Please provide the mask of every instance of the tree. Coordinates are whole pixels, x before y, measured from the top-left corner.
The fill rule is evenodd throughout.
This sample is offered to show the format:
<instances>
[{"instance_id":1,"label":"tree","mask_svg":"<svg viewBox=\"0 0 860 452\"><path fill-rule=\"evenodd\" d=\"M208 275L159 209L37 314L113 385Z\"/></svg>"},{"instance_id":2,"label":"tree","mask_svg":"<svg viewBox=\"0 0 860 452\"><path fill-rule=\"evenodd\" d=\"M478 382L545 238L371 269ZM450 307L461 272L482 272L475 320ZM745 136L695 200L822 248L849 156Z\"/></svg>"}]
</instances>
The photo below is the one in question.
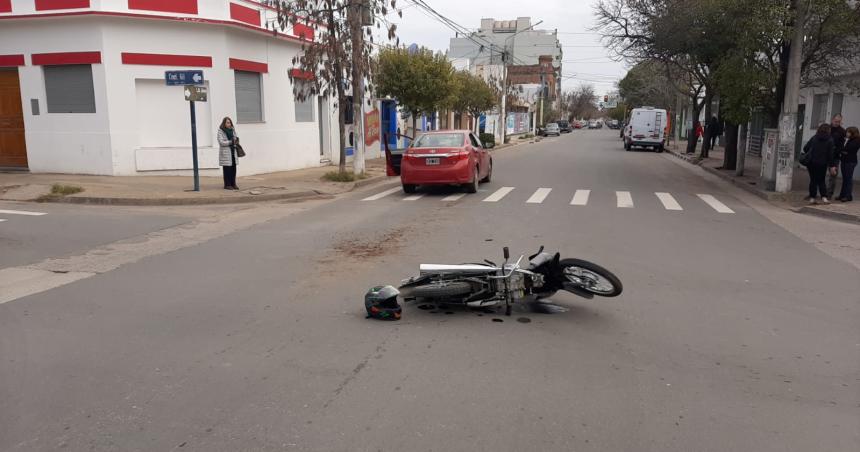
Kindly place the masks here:
<instances>
[{"instance_id":1,"label":"tree","mask_svg":"<svg viewBox=\"0 0 860 452\"><path fill-rule=\"evenodd\" d=\"M290 71L290 77L294 84L294 97L301 102L313 96L320 95L326 97L335 95L338 111L339 151L339 172L345 172L346 157L345 124L348 100L346 92L348 86L352 85L353 92L360 92L364 83L372 86L373 79L371 59L374 41L373 33L364 26L372 24L378 29L385 25L388 39L395 39L396 25L387 22L386 16L396 8L396 0L274 0L269 3L277 10L277 22L270 25L272 31L299 30L298 34L303 40L301 53L293 59L294 70ZM353 107L355 124L361 109ZM359 107L363 100L358 96L352 96ZM363 168L363 163L356 160L356 168ZM360 135L362 131L356 130L356 134Z\"/></svg>"},{"instance_id":2,"label":"tree","mask_svg":"<svg viewBox=\"0 0 860 452\"><path fill-rule=\"evenodd\" d=\"M593 86L588 84L582 84L573 91L564 94L562 98L562 110L568 115L569 119L591 119L596 116L597 112L596 101L597 97Z\"/></svg>"},{"instance_id":3,"label":"tree","mask_svg":"<svg viewBox=\"0 0 860 452\"><path fill-rule=\"evenodd\" d=\"M619 120L617 121L622 122L626 119L626 115L628 107L626 103L619 103L617 107L613 108L608 111L607 115L610 119Z\"/></svg>"},{"instance_id":4,"label":"tree","mask_svg":"<svg viewBox=\"0 0 860 452\"><path fill-rule=\"evenodd\" d=\"M636 107L649 106L670 110L675 108L676 100L680 91L687 93L691 91L689 87L677 88L683 86L683 80L669 80L665 66L659 62L652 60L647 60L634 65L618 83L619 94L626 104Z\"/></svg>"},{"instance_id":5,"label":"tree","mask_svg":"<svg viewBox=\"0 0 860 452\"><path fill-rule=\"evenodd\" d=\"M496 103L496 94L490 85L479 77L472 74L467 71L458 71L453 74L451 93L446 101L446 106L453 111L460 113L469 113L472 117L477 119L482 113L492 108Z\"/></svg>"},{"instance_id":6,"label":"tree","mask_svg":"<svg viewBox=\"0 0 860 452\"><path fill-rule=\"evenodd\" d=\"M417 115L434 112L444 105L453 87L454 71L449 61L442 55L423 48L411 52L404 47L389 47L381 50L377 59L377 79L376 94L381 97L387 96L397 100L400 106L412 115L413 123L413 130L416 130Z\"/></svg>"}]
</instances>

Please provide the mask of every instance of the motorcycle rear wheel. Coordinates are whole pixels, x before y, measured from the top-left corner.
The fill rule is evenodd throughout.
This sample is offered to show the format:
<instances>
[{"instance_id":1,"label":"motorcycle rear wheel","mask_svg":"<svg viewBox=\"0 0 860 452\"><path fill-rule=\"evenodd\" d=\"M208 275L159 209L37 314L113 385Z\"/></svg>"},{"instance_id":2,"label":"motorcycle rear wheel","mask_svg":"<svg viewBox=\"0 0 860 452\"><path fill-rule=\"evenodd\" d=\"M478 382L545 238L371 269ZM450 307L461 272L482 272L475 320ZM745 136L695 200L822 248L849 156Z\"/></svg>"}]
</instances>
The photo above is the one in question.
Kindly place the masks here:
<instances>
[{"instance_id":1,"label":"motorcycle rear wheel","mask_svg":"<svg viewBox=\"0 0 860 452\"><path fill-rule=\"evenodd\" d=\"M469 294L473 291L471 284L461 281L452 281L454 282L436 283L426 285L418 286L411 288L411 295L417 298L440 299L455 297Z\"/></svg>"},{"instance_id":2,"label":"motorcycle rear wheel","mask_svg":"<svg viewBox=\"0 0 860 452\"><path fill-rule=\"evenodd\" d=\"M623 286L619 278L608 270L598 265L584 260L576 259L561 259L558 264L562 267L564 276L568 281L597 296L610 297L615 297L621 294L623 290Z\"/></svg>"}]
</instances>

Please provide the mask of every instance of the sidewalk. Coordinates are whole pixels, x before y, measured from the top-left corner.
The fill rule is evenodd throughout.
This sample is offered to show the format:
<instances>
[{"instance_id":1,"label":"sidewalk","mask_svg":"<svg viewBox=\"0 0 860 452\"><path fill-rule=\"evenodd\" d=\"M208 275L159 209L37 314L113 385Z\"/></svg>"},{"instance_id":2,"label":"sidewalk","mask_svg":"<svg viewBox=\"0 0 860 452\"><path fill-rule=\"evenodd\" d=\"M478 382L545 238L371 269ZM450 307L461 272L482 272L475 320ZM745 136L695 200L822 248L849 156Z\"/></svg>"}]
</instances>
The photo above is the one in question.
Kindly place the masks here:
<instances>
[{"instance_id":1,"label":"sidewalk","mask_svg":"<svg viewBox=\"0 0 860 452\"><path fill-rule=\"evenodd\" d=\"M357 187L385 180L384 158L366 161L368 178L355 182L331 182L321 179L325 173L338 170L336 166L327 166L299 170L238 177L239 191L224 190L221 176L200 176L200 192L189 191L193 188L193 178L189 176L98 176L55 174L0 173L0 200L31 201L46 201L87 204L122 205L185 205L218 204L253 202L329 196L350 191ZM81 192L54 199L44 199L54 184L83 188Z\"/></svg>"},{"instance_id":2,"label":"sidewalk","mask_svg":"<svg viewBox=\"0 0 860 452\"><path fill-rule=\"evenodd\" d=\"M719 146L709 152L709 159L700 159L701 146L697 146L697 152L693 155L687 155L678 150L679 143L673 143L667 148L667 152L679 158L700 166L705 170L745 190L773 203L796 212L852 222L860 223L860 202L856 201L848 203L835 202L829 205L810 205L803 200L808 194L809 175L805 168L801 167L795 168L792 180L792 191L785 194L764 190L760 185L761 158L747 155L745 161L743 176L736 176L734 170L723 170L724 148ZM837 184L838 191L841 180ZM682 147L687 143L681 143Z\"/></svg>"}]
</instances>

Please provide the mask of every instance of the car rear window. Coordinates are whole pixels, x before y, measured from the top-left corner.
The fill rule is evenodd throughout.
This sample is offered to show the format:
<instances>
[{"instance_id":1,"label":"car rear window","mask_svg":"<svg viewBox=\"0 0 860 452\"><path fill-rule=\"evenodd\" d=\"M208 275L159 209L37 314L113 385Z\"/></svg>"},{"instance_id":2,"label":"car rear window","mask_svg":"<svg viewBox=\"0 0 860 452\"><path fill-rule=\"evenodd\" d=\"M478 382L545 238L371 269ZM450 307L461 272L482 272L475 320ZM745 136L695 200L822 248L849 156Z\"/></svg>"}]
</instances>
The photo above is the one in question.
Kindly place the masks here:
<instances>
[{"instance_id":1,"label":"car rear window","mask_svg":"<svg viewBox=\"0 0 860 452\"><path fill-rule=\"evenodd\" d=\"M438 134L429 134L421 135L415 142L413 146L417 148L440 147L459 147L464 145L464 135L461 133L440 133Z\"/></svg>"}]
</instances>

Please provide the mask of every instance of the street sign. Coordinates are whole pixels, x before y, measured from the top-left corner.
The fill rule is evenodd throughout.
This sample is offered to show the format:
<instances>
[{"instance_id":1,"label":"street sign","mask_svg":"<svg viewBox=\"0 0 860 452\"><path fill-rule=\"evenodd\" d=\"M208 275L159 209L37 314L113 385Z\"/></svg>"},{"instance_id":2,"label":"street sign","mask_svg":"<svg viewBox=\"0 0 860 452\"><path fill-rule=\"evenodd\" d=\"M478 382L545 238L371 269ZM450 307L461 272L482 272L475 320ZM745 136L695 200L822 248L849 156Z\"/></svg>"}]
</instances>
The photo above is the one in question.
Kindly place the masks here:
<instances>
[{"instance_id":1,"label":"street sign","mask_svg":"<svg viewBox=\"0 0 860 452\"><path fill-rule=\"evenodd\" d=\"M189 70L187 71L165 71L165 77L166 85L170 86L181 85L203 85L204 81L203 70Z\"/></svg>"},{"instance_id":2,"label":"street sign","mask_svg":"<svg viewBox=\"0 0 860 452\"><path fill-rule=\"evenodd\" d=\"M207 87L189 85L185 87L184 91L185 93L185 100L195 102L207 102Z\"/></svg>"}]
</instances>

